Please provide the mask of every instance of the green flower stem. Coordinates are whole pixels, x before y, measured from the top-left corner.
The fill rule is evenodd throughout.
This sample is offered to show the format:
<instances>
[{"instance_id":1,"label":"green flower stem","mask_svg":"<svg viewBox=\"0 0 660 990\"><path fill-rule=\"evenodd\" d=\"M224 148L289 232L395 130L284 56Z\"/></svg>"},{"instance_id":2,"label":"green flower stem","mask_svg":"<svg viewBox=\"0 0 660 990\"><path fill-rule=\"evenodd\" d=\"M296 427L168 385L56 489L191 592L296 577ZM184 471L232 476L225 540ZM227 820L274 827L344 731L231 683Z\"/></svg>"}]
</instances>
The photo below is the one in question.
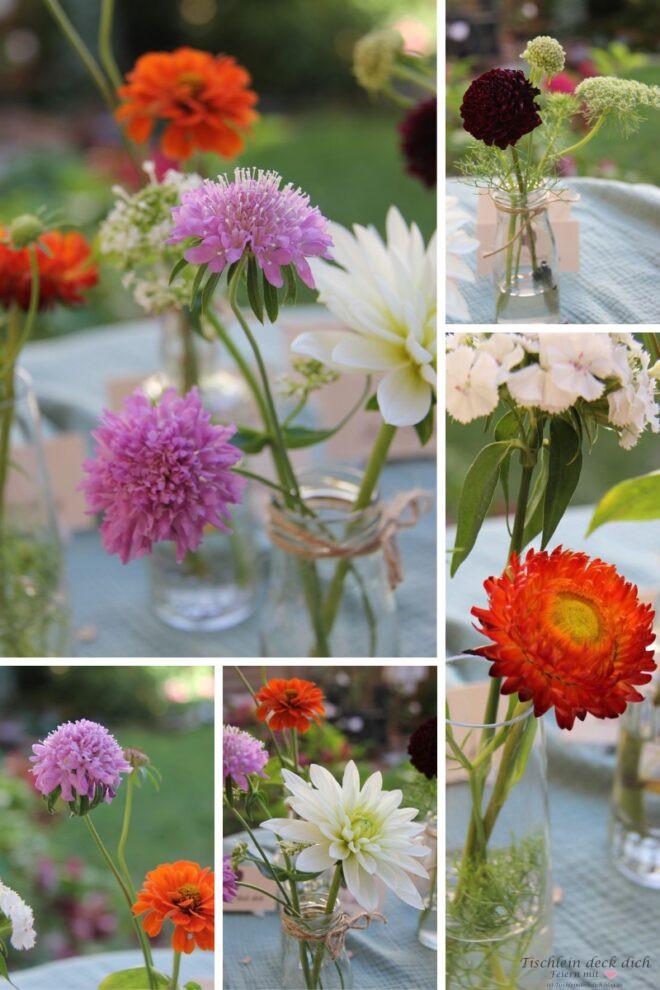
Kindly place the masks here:
<instances>
[{"instance_id":1,"label":"green flower stem","mask_svg":"<svg viewBox=\"0 0 660 990\"><path fill-rule=\"evenodd\" d=\"M126 796L124 808L124 813L121 832L117 850L117 860L131 898L133 904L136 900L136 892L131 878L126 859L126 846L129 832L132 813L133 797L135 771L134 769L128 777L126 784Z\"/></svg>"},{"instance_id":2,"label":"green flower stem","mask_svg":"<svg viewBox=\"0 0 660 990\"><path fill-rule=\"evenodd\" d=\"M116 94L108 82L96 61L57 0L42 0L67 40L74 49L93 80L109 110L113 114L116 104Z\"/></svg>"},{"instance_id":3,"label":"green flower stem","mask_svg":"<svg viewBox=\"0 0 660 990\"><path fill-rule=\"evenodd\" d=\"M292 497L290 492L288 492L280 485L256 473L243 468L233 468L234 473L238 474L248 479L253 480L287 497ZM305 502L301 499L297 499L298 506L301 510L306 510Z\"/></svg>"},{"instance_id":4,"label":"green flower stem","mask_svg":"<svg viewBox=\"0 0 660 990\"><path fill-rule=\"evenodd\" d=\"M180 319L179 328L181 339L182 355L181 378L182 389L184 394L188 393L192 388L200 384L199 361L194 336L194 332L186 319Z\"/></svg>"},{"instance_id":5,"label":"green flower stem","mask_svg":"<svg viewBox=\"0 0 660 990\"><path fill-rule=\"evenodd\" d=\"M565 156L573 154L589 142L598 132L602 126L608 114L603 114L596 122L594 126L587 133L584 137L577 142L567 148L562 149L556 152L551 156L555 159L559 159ZM541 163L541 165L545 164L545 155Z\"/></svg>"},{"instance_id":6,"label":"green flower stem","mask_svg":"<svg viewBox=\"0 0 660 990\"><path fill-rule=\"evenodd\" d=\"M370 503L373 493L385 464L390 447L396 433L396 427L383 422L381 426L369 459L353 509L357 512L365 509ZM324 607L323 618L327 636L331 632L341 600L345 578L350 566L348 558L339 561L329 587Z\"/></svg>"},{"instance_id":7,"label":"green flower stem","mask_svg":"<svg viewBox=\"0 0 660 990\"><path fill-rule=\"evenodd\" d=\"M170 986L172 990L178 990L178 986L181 962L181 952L175 950L174 955L173 969Z\"/></svg>"},{"instance_id":8,"label":"green flower stem","mask_svg":"<svg viewBox=\"0 0 660 990\"><path fill-rule=\"evenodd\" d=\"M233 803L228 805L234 815L249 835L252 841L268 870L270 871L271 867L269 861L249 824L243 817ZM286 891L281 882L273 873L272 875L283 897L291 909L292 904L287 895Z\"/></svg>"},{"instance_id":9,"label":"green flower stem","mask_svg":"<svg viewBox=\"0 0 660 990\"><path fill-rule=\"evenodd\" d=\"M329 891L324 914L327 916L331 915L334 909L341 883L342 877L342 867L341 862L336 864L335 870ZM319 985L319 976L325 950L325 944L321 942L316 951L310 985L313 990Z\"/></svg>"},{"instance_id":10,"label":"green flower stem","mask_svg":"<svg viewBox=\"0 0 660 990\"><path fill-rule=\"evenodd\" d=\"M311 974L308 956L308 949L306 943L301 940L298 942L300 960L306 983L308 987L313 986L311 982ZM291 876L289 883L292 905L298 917L302 917L301 912L299 895L295 879ZM291 873L293 865L291 859L288 854L283 851L283 856L287 870Z\"/></svg>"},{"instance_id":11,"label":"green flower stem","mask_svg":"<svg viewBox=\"0 0 660 990\"><path fill-rule=\"evenodd\" d=\"M511 146L511 152L515 171L521 198L521 203L524 210L527 210L527 190L517 149L515 146ZM519 218L520 225L525 224L529 240L531 258L533 269L536 270L538 266L534 236L531 220L529 218L529 213L525 212ZM513 245L509 246L513 251Z\"/></svg>"},{"instance_id":12,"label":"green flower stem","mask_svg":"<svg viewBox=\"0 0 660 990\"><path fill-rule=\"evenodd\" d=\"M116 91L122 84L122 78L116 63L114 56L112 42L112 31L114 15L115 0L102 0L100 19L99 24L98 45L100 61Z\"/></svg>"},{"instance_id":13,"label":"green flower stem","mask_svg":"<svg viewBox=\"0 0 660 990\"><path fill-rule=\"evenodd\" d=\"M287 909L289 908L286 902L272 893L267 891L263 888L253 884L243 881L237 881L237 886L247 888L258 892L270 898Z\"/></svg>"},{"instance_id":14,"label":"green flower stem","mask_svg":"<svg viewBox=\"0 0 660 990\"><path fill-rule=\"evenodd\" d=\"M297 731L294 727L291 730L291 746L292 756L294 767L294 772L299 773L299 763L298 744Z\"/></svg>"},{"instance_id":15,"label":"green flower stem","mask_svg":"<svg viewBox=\"0 0 660 990\"><path fill-rule=\"evenodd\" d=\"M434 78L426 75L413 68L397 63L393 69L393 75L401 79L412 82L436 95L437 93L437 84Z\"/></svg>"},{"instance_id":16,"label":"green flower stem","mask_svg":"<svg viewBox=\"0 0 660 990\"><path fill-rule=\"evenodd\" d=\"M250 366L215 313L208 311L206 316L211 323L218 337L227 350L242 374L258 408L264 428L268 430L268 415L260 388Z\"/></svg>"},{"instance_id":17,"label":"green flower stem","mask_svg":"<svg viewBox=\"0 0 660 990\"><path fill-rule=\"evenodd\" d=\"M129 908L130 913L142 951L147 971L151 990L157 986L153 971L153 965L150 948L144 931L139 921L132 912L133 901L129 890L119 870L113 861L99 834L91 820L90 815L88 814L82 817L103 859L117 882Z\"/></svg>"}]
</instances>

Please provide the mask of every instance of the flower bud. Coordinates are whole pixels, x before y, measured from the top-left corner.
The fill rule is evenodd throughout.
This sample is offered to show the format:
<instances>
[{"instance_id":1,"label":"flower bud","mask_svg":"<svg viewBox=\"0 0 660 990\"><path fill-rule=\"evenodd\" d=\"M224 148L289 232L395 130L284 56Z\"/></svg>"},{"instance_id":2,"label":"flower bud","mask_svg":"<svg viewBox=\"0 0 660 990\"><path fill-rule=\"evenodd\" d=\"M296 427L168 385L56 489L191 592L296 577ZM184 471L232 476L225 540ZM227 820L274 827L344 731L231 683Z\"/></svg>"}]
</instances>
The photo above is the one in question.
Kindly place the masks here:
<instances>
[{"instance_id":1,"label":"flower bud","mask_svg":"<svg viewBox=\"0 0 660 990\"><path fill-rule=\"evenodd\" d=\"M384 29L371 32L360 39L356 44L354 50L354 73L361 86L368 90L375 92L383 88L390 78L396 58L403 49L403 39L400 33L393 29Z\"/></svg>"},{"instance_id":2,"label":"flower bud","mask_svg":"<svg viewBox=\"0 0 660 990\"><path fill-rule=\"evenodd\" d=\"M565 51L560 43L555 39L549 36L538 36L528 42L526 48L520 57L528 62L531 68L539 71L551 77L562 71L565 65Z\"/></svg>"},{"instance_id":3,"label":"flower bud","mask_svg":"<svg viewBox=\"0 0 660 990\"><path fill-rule=\"evenodd\" d=\"M44 231L44 226L40 218L33 214L22 214L14 219L9 227L9 233L12 244L16 249L20 249L24 248L38 240L38 239Z\"/></svg>"},{"instance_id":4,"label":"flower bud","mask_svg":"<svg viewBox=\"0 0 660 990\"><path fill-rule=\"evenodd\" d=\"M136 769L150 765L150 758L143 752L136 748L129 747L124 749L123 755L125 760L129 763L132 768Z\"/></svg>"}]
</instances>

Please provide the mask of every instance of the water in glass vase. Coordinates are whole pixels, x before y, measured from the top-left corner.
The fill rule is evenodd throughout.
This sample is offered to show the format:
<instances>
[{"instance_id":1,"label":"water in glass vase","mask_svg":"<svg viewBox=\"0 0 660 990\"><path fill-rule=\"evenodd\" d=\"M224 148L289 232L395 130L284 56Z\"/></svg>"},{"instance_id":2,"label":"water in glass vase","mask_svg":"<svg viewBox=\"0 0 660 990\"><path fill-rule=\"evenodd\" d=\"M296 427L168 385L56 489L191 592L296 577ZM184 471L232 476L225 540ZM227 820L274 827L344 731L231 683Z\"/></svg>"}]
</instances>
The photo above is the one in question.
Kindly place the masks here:
<instances>
[{"instance_id":1,"label":"water in glass vase","mask_svg":"<svg viewBox=\"0 0 660 990\"><path fill-rule=\"evenodd\" d=\"M660 889L660 686L655 697L648 697L642 703L629 706L621 720L617 756L617 765L612 795L610 827L610 852L616 868L629 879L645 887Z\"/></svg>"}]
</instances>

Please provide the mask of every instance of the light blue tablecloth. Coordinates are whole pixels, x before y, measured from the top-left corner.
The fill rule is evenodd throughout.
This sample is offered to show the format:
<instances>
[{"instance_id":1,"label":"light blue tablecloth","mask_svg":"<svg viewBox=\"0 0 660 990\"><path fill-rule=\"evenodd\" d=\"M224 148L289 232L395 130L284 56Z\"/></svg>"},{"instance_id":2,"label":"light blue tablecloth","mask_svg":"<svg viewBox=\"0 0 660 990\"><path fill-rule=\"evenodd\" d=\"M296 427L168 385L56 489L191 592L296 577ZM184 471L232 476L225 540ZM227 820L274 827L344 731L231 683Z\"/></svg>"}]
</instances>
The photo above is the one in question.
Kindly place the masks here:
<instances>
[{"instance_id":1,"label":"light blue tablecloth","mask_svg":"<svg viewBox=\"0 0 660 990\"><path fill-rule=\"evenodd\" d=\"M375 921L367 931L350 931L345 944L350 952L355 987L361 990L434 990L437 983L437 954L419 943L417 936L418 912L388 892L382 912L387 919L387 925ZM270 911L260 917L226 912L223 921L223 986L228 990L279 990L278 973L281 941L279 915ZM274 836L260 829L256 833L261 844L272 849ZM241 834L224 839L224 851L229 852L238 841L245 837Z\"/></svg>"},{"instance_id":2,"label":"light blue tablecloth","mask_svg":"<svg viewBox=\"0 0 660 990\"><path fill-rule=\"evenodd\" d=\"M580 221L581 266L579 273L562 273L560 279L561 318L564 323L623 324L658 323L660 316L660 189L647 184L634 184L602 179L566 179L561 184L580 194L580 202L573 207L573 216ZM489 276L478 276L475 283L460 282L460 288L469 308L471 324L492 323L494 319L494 293ZM456 179L447 181L447 194L458 197L460 204L474 220L476 214L477 192L474 187ZM467 255L468 264L476 271L476 254ZM467 224L465 230L474 236L474 225Z\"/></svg>"},{"instance_id":3,"label":"light blue tablecloth","mask_svg":"<svg viewBox=\"0 0 660 990\"><path fill-rule=\"evenodd\" d=\"M95 990L103 979L111 973L125 969L139 966L142 961L141 954L133 952L116 952L99 954L69 959L18 972L15 977L15 981L21 990ZM214 973L213 953L199 951L182 957L181 972L181 987L187 981L197 979L213 979ZM153 952L156 967L165 975L172 972L172 951L161 949Z\"/></svg>"},{"instance_id":4,"label":"light blue tablecloth","mask_svg":"<svg viewBox=\"0 0 660 990\"><path fill-rule=\"evenodd\" d=\"M125 566L102 550L96 531L74 535L66 547L68 577L75 629L94 630L93 638L74 642L74 652L81 656L99 657L134 656L159 657L260 656L258 624L255 617L220 633L184 633L165 626L150 612L148 562L142 559ZM22 363L32 376L47 427L50 421L58 429L88 432L95 427L99 413L107 404L107 383L112 378L145 376L160 366L158 326L154 321L144 321L107 327L50 341L37 342L27 346ZM426 657L436 656L436 521L434 512L423 517L417 527L401 532L400 545L406 578L396 593L400 616L400 655ZM435 462L423 459L391 463L385 470L379 487L384 500L401 490L416 487L435 491ZM328 317L320 307L300 307L287 316L288 323L302 327L321 322ZM269 367L281 365L283 336L274 331L262 336Z\"/></svg>"},{"instance_id":5,"label":"light blue tablecloth","mask_svg":"<svg viewBox=\"0 0 660 990\"><path fill-rule=\"evenodd\" d=\"M554 952L566 958L588 961L595 955L602 958L652 955L652 969L620 971L619 981L625 990L658 990L660 983L660 891L645 890L623 878L610 863L608 852L608 805L614 766L614 750L592 746L569 744L568 735L552 728L552 713L545 716L549 742L549 792L554 883L562 889L562 901L554 910ZM647 593L660 588L660 523L623 523L604 526L585 540L584 536L592 511L589 507L569 509L552 542L608 560ZM485 603L483 580L502 571L503 549L509 543L502 517L486 521L474 550L453 579L447 578L448 649L451 654L484 643L471 626L470 607ZM580 986L602 990L608 979L602 977L598 980L585 979ZM455 533L449 532L450 545Z\"/></svg>"}]
</instances>

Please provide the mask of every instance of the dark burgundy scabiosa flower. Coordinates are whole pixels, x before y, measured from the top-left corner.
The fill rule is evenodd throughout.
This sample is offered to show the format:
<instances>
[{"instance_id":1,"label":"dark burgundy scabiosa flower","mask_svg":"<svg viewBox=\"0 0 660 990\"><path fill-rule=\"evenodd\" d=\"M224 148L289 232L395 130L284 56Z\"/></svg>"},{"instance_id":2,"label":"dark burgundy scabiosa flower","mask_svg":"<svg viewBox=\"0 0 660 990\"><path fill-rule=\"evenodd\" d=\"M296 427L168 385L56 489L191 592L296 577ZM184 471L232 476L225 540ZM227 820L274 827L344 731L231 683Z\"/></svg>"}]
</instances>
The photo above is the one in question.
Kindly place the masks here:
<instances>
[{"instance_id":1,"label":"dark burgundy scabiosa flower","mask_svg":"<svg viewBox=\"0 0 660 990\"><path fill-rule=\"evenodd\" d=\"M490 146L494 145L503 150L516 144L519 139L543 123L535 99L541 91L531 84L522 70L496 68L484 73L472 82L465 94L460 110L464 128L472 136Z\"/></svg>"},{"instance_id":2,"label":"dark burgundy scabiosa flower","mask_svg":"<svg viewBox=\"0 0 660 990\"><path fill-rule=\"evenodd\" d=\"M401 137L401 149L406 161L406 169L409 174L419 179L429 188L435 187L437 180L437 100L435 96L421 102L411 109L399 125L399 130Z\"/></svg>"},{"instance_id":3,"label":"dark burgundy scabiosa flower","mask_svg":"<svg viewBox=\"0 0 660 990\"><path fill-rule=\"evenodd\" d=\"M412 733L407 750L413 767L430 779L437 777L437 717L432 717L424 722Z\"/></svg>"}]
</instances>

